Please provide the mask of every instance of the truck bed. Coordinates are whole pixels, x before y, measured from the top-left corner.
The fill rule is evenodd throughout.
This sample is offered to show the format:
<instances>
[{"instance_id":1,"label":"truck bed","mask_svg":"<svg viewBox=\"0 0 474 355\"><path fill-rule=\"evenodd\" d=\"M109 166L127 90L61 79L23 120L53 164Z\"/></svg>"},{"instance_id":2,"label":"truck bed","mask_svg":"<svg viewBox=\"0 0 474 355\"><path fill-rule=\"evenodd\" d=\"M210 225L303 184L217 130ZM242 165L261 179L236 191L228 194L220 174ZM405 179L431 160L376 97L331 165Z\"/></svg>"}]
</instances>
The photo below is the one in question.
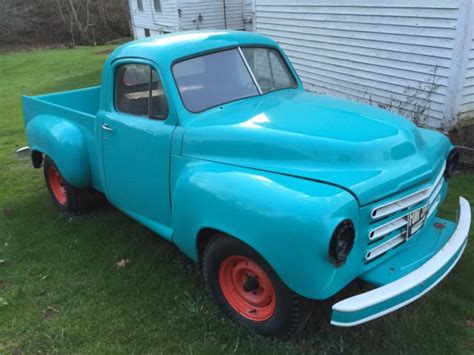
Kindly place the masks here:
<instances>
[{"instance_id":1,"label":"truck bed","mask_svg":"<svg viewBox=\"0 0 474 355\"><path fill-rule=\"evenodd\" d=\"M99 108L100 94L100 86L86 88L37 96L23 96L23 108L25 123L26 126L30 120L36 116L41 115L49 115L59 117L73 121L90 131L93 132L94 128L94 119Z\"/></svg>"}]
</instances>

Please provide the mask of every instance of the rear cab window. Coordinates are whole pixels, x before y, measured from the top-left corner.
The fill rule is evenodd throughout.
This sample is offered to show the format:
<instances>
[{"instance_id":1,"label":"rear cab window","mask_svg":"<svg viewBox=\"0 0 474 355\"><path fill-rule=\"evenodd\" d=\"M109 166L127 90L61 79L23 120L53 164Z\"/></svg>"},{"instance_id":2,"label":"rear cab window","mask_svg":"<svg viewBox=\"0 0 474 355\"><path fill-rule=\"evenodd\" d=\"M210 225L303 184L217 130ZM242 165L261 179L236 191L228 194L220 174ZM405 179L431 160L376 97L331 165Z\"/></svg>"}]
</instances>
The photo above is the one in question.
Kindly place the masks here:
<instances>
[{"instance_id":1,"label":"rear cab window","mask_svg":"<svg viewBox=\"0 0 474 355\"><path fill-rule=\"evenodd\" d=\"M158 119L165 119L168 115L168 106L162 84L157 74L156 70L147 65L141 64L126 64L118 67L115 72L115 93L114 97L115 107L118 112L134 115Z\"/></svg>"}]
</instances>

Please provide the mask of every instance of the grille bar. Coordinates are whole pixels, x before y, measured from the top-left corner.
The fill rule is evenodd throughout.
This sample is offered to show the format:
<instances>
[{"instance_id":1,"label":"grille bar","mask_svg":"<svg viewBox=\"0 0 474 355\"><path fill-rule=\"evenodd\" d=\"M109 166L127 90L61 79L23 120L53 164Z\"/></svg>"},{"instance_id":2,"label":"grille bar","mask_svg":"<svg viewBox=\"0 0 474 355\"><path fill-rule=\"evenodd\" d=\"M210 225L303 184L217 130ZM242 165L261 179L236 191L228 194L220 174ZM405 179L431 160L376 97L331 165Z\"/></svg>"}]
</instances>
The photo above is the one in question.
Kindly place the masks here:
<instances>
[{"instance_id":1,"label":"grille bar","mask_svg":"<svg viewBox=\"0 0 474 355\"><path fill-rule=\"evenodd\" d=\"M375 228L369 232L369 242L384 238L388 239L383 241L378 245L367 251L365 258L367 262L377 258L404 242L412 238L422 227L425 220L430 218L437 208L441 200L441 193L444 183L444 176L445 163L438 174L433 184L409 195L405 197L377 207L372 210L372 218L379 218L390 215L395 212L406 211L401 216L399 215L395 218ZM425 209L426 217L415 225L409 226L409 217L414 211L407 210L425 200L424 206L419 208L419 210ZM394 232L395 236L388 238Z\"/></svg>"},{"instance_id":2,"label":"grille bar","mask_svg":"<svg viewBox=\"0 0 474 355\"><path fill-rule=\"evenodd\" d=\"M366 253L366 260L369 261L376 258L389 250L402 243L405 241L405 234L403 233L399 233L398 235L370 250Z\"/></svg>"},{"instance_id":3,"label":"grille bar","mask_svg":"<svg viewBox=\"0 0 474 355\"><path fill-rule=\"evenodd\" d=\"M400 218L385 224L371 231L369 235L369 239L371 240L375 240L380 238L390 233L395 230L400 228L406 225L407 221L404 216Z\"/></svg>"},{"instance_id":4,"label":"grille bar","mask_svg":"<svg viewBox=\"0 0 474 355\"><path fill-rule=\"evenodd\" d=\"M434 184L428 187L402 198L383 205L377 207L372 210L371 215L373 219L387 216L393 213L403 209L408 208L422 201L430 196L434 189L438 187L439 183L442 181L446 163L444 163L442 168L435 180Z\"/></svg>"}]
</instances>

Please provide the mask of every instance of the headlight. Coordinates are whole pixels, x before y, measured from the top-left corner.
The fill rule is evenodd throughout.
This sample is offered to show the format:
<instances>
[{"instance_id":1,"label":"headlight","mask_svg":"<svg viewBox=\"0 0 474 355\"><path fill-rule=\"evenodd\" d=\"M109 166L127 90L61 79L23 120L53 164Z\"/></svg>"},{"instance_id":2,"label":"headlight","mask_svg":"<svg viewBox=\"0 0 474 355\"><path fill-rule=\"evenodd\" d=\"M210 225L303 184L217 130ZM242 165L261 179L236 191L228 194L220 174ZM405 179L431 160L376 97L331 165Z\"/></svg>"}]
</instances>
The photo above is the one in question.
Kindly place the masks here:
<instances>
[{"instance_id":1,"label":"headlight","mask_svg":"<svg viewBox=\"0 0 474 355\"><path fill-rule=\"evenodd\" d=\"M446 162L446 166L444 174L445 178L447 179L453 176L457 169L459 162L459 151L455 148L453 148L448 155Z\"/></svg>"},{"instance_id":2,"label":"headlight","mask_svg":"<svg viewBox=\"0 0 474 355\"><path fill-rule=\"evenodd\" d=\"M355 231L353 223L349 220L345 220L339 223L332 235L329 246L329 257L332 263L338 267L344 264L354 244L355 235Z\"/></svg>"}]
</instances>

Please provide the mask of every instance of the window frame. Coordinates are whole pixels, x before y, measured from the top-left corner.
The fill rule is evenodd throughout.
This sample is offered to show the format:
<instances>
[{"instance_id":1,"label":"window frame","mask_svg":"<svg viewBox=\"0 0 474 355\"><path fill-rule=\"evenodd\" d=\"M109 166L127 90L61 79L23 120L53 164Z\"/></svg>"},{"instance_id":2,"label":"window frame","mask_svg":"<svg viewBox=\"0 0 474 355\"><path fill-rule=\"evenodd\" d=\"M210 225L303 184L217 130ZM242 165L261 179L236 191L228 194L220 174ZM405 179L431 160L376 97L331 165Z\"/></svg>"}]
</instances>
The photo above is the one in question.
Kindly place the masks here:
<instances>
[{"instance_id":1,"label":"window frame","mask_svg":"<svg viewBox=\"0 0 474 355\"><path fill-rule=\"evenodd\" d=\"M257 44L242 44L222 47L196 53L176 59L171 63L170 68L171 74L182 104L187 111L194 114L202 113L213 108L234 102L255 97L262 96L279 91L296 89L300 87L300 83L295 74L294 70L279 48L271 45L261 44L255 43ZM181 62L195 58L215 53L226 51L236 48L253 82L257 89L258 93L255 95L248 96L225 102L204 109L199 111L193 111L188 108L183 99L173 69L175 65ZM242 48L266 48L275 50L280 56L295 84L294 86L277 89L263 93L241 49Z\"/></svg>"},{"instance_id":2,"label":"window frame","mask_svg":"<svg viewBox=\"0 0 474 355\"><path fill-rule=\"evenodd\" d=\"M111 96L112 106L113 110L118 114L130 116L138 118L154 120L163 121L167 120L170 116L170 102L168 98L167 92L164 85L160 71L152 64L147 62L135 61L120 61L114 65L113 70L113 78L111 82L112 86L112 98ZM117 73L118 69L122 67L129 65L141 65L146 66L150 68L150 76L148 84L148 115L139 115L128 112L121 111L117 105ZM152 91L151 82L153 70L156 72L156 76L161 84L166 105L166 115L163 117L152 116L151 113L152 112L151 105L151 95Z\"/></svg>"},{"instance_id":3,"label":"window frame","mask_svg":"<svg viewBox=\"0 0 474 355\"><path fill-rule=\"evenodd\" d=\"M154 8L155 12L162 12L161 0L153 0L154 4ZM158 9L157 6L157 2L158 4Z\"/></svg>"}]
</instances>

